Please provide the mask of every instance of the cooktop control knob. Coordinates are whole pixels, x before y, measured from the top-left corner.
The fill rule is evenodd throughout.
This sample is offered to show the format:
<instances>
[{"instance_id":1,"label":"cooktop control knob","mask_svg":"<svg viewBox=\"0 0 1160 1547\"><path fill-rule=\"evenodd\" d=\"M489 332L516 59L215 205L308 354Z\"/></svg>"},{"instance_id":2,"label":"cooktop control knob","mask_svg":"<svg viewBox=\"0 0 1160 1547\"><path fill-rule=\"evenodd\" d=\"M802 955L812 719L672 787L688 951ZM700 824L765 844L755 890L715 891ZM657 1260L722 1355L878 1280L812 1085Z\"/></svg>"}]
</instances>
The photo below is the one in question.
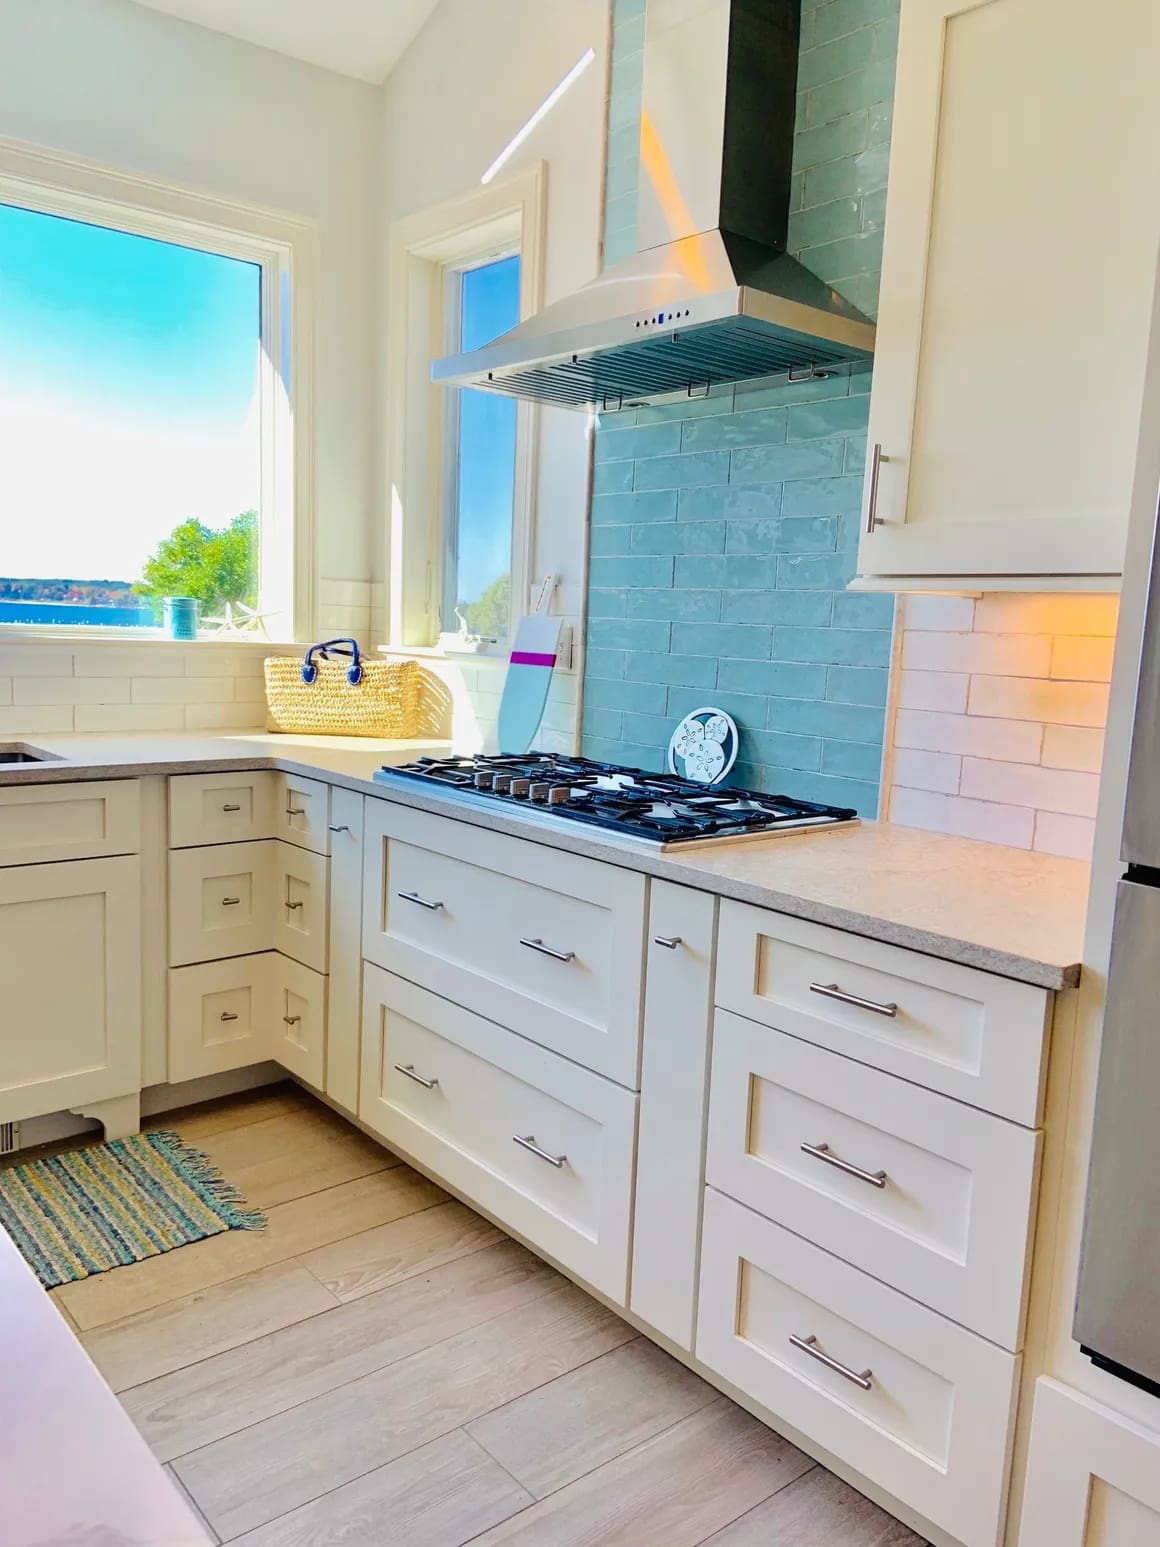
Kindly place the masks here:
<instances>
[{"instance_id":1,"label":"cooktop control knob","mask_svg":"<svg viewBox=\"0 0 1160 1547\"><path fill-rule=\"evenodd\" d=\"M484 770L477 770L474 775L474 786L478 789L487 790L492 787L494 776L491 772Z\"/></svg>"},{"instance_id":2,"label":"cooktop control knob","mask_svg":"<svg viewBox=\"0 0 1160 1547\"><path fill-rule=\"evenodd\" d=\"M526 797L529 792L531 782L529 778L520 776L512 776L510 783L510 794L514 797Z\"/></svg>"},{"instance_id":3,"label":"cooktop control knob","mask_svg":"<svg viewBox=\"0 0 1160 1547\"><path fill-rule=\"evenodd\" d=\"M559 805L567 803L570 799L571 791L570 785L555 785L549 789L547 798L549 805Z\"/></svg>"},{"instance_id":4,"label":"cooktop control knob","mask_svg":"<svg viewBox=\"0 0 1160 1547\"><path fill-rule=\"evenodd\" d=\"M548 783L540 781L530 782L528 794L530 800L534 802L543 802L547 801L551 787Z\"/></svg>"},{"instance_id":5,"label":"cooktop control knob","mask_svg":"<svg viewBox=\"0 0 1160 1547\"><path fill-rule=\"evenodd\" d=\"M496 794L505 794L509 793L512 781L512 775L507 773L495 773L492 786Z\"/></svg>"}]
</instances>

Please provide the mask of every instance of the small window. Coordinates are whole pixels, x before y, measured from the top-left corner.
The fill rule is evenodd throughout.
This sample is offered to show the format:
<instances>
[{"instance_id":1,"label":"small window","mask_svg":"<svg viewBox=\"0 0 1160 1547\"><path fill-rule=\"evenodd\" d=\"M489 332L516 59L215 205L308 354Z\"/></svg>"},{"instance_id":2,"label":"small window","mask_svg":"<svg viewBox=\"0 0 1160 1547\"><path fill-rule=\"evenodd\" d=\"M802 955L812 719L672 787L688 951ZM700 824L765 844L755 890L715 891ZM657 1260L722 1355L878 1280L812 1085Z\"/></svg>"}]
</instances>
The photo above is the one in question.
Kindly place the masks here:
<instances>
[{"instance_id":1,"label":"small window","mask_svg":"<svg viewBox=\"0 0 1160 1547\"><path fill-rule=\"evenodd\" d=\"M466 631L500 642L506 641L510 628L513 519L516 492L517 406L514 399L474 390L447 391L444 467L442 587L442 628L449 632ZM445 271L445 321L449 354L476 350L517 325L520 315L520 258L516 253Z\"/></svg>"}]
</instances>

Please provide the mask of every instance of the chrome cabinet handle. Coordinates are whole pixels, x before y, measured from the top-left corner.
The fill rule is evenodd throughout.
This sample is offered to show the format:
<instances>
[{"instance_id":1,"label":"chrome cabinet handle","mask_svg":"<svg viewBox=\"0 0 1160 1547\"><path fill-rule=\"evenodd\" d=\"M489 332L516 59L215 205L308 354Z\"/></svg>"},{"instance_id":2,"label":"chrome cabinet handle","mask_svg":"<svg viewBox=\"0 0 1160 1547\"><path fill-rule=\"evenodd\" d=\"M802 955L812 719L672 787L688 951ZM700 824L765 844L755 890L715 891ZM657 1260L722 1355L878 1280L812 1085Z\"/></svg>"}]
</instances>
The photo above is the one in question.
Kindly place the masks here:
<instances>
[{"instance_id":1,"label":"chrome cabinet handle","mask_svg":"<svg viewBox=\"0 0 1160 1547\"><path fill-rule=\"evenodd\" d=\"M427 1079L417 1073L413 1064L404 1066L396 1063L394 1069L409 1079L427 1089L437 1088L439 1082L437 1078Z\"/></svg>"},{"instance_id":2,"label":"chrome cabinet handle","mask_svg":"<svg viewBox=\"0 0 1160 1547\"><path fill-rule=\"evenodd\" d=\"M865 1391L872 1390L872 1370L868 1368L859 1373L825 1353L821 1348L815 1335L810 1335L804 1338L791 1334L789 1338L790 1344Z\"/></svg>"},{"instance_id":3,"label":"chrome cabinet handle","mask_svg":"<svg viewBox=\"0 0 1160 1547\"><path fill-rule=\"evenodd\" d=\"M675 950L682 942L681 937L666 937L659 935L654 938L654 944L670 950Z\"/></svg>"},{"instance_id":4,"label":"chrome cabinet handle","mask_svg":"<svg viewBox=\"0 0 1160 1547\"><path fill-rule=\"evenodd\" d=\"M882 1003L843 991L836 983L824 984L812 981L809 986L809 992L892 1018L898 1014L898 1005L894 1002Z\"/></svg>"},{"instance_id":5,"label":"chrome cabinet handle","mask_svg":"<svg viewBox=\"0 0 1160 1547\"><path fill-rule=\"evenodd\" d=\"M241 805L236 803L223 804L221 808L224 813L233 813L241 811Z\"/></svg>"},{"instance_id":6,"label":"chrome cabinet handle","mask_svg":"<svg viewBox=\"0 0 1160 1547\"><path fill-rule=\"evenodd\" d=\"M524 1136L512 1135L513 1142L532 1153L549 1164L558 1169L563 1167L567 1159L566 1155L554 1155L538 1146L533 1135Z\"/></svg>"},{"instance_id":7,"label":"chrome cabinet handle","mask_svg":"<svg viewBox=\"0 0 1160 1547\"><path fill-rule=\"evenodd\" d=\"M877 526L885 523L877 514L879 483L881 465L891 459L883 454L882 443L872 444L866 504L865 533L871 535Z\"/></svg>"},{"instance_id":8,"label":"chrome cabinet handle","mask_svg":"<svg viewBox=\"0 0 1160 1547\"><path fill-rule=\"evenodd\" d=\"M219 1019L223 1022L231 1022L235 1021L239 1018L237 1013L231 1012L221 1012Z\"/></svg>"},{"instance_id":9,"label":"chrome cabinet handle","mask_svg":"<svg viewBox=\"0 0 1160 1547\"><path fill-rule=\"evenodd\" d=\"M293 817L307 815L305 808L295 808L287 805L285 815Z\"/></svg>"},{"instance_id":10,"label":"chrome cabinet handle","mask_svg":"<svg viewBox=\"0 0 1160 1547\"><path fill-rule=\"evenodd\" d=\"M437 911L443 907L442 901L426 899L416 892L399 892L396 894L399 899L408 901L430 911Z\"/></svg>"},{"instance_id":11,"label":"chrome cabinet handle","mask_svg":"<svg viewBox=\"0 0 1160 1547\"><path fill-rule=\"evenodd\" d=\"M813 1144L803 1142L800 1146L801 1151L843 1172L880 1189L884 1189L888 1179L886 1171L882 1170L871 1172L834 1154L827 1143Z\"/></svg>"},{"instance_id":12,"label":"chrome cabinet handle","mask_svg":"<svg viewBox=\"0 0 1160 1547\"><path fill-rule=\"evenodd\" d=\"M293 1016L285 1015L282 1018L285 1024L290 1025L294 1025L300 1023L302 1017L297 1015Z\"/></svg>"},{"instance_id":13,"label":"chrome cabinet handle","mask_svg":"<svg viewBox=\"0 0 1160 1547\"><path fill-rule=\"evenodd\" d=\"M241 899L237 897L223 897L221 900L221 906L232 906L240 904Z\"/></svg>"},{"instance_id":14,"label":"chrome cabinet handle","mask_svg":"<svg viewBox=\"0 0 1160 1547\"><path fill-rule=\"evenodd\" d=\"M576 953L572 951L559 951L547 945L539 938L532 939L526 938L520 938L520 945L556 960L567 963L573 961Z\"/></svg>"},{"instance_id":15,"label":"chrome cabinet handle","mask_svg":"<svg viewBox=\"0 0 1160 1547\"><path fill-rule=\"evenodd\" d=\"M329 831L334 834L343 833L349 833L351 830L349 825L329 825Z\"/></svg>"}]
</instances>

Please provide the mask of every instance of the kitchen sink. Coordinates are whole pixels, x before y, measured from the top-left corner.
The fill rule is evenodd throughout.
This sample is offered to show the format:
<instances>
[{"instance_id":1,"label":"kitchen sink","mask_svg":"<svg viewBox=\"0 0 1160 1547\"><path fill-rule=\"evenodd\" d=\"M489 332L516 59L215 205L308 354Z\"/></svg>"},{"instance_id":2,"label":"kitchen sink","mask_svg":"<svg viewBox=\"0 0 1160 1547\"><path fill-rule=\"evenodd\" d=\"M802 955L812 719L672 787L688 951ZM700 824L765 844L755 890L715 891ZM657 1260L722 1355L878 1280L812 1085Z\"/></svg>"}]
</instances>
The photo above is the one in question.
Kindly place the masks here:
<instances>
[{"instance_id":1,"label":"kitchen sink","mask_svg":"<svg viewBox=\"0 0 1160 1547\"><path fill-rule=\"evenodd\" d=\"M0 764L22 764L56 760L53 755L22 744L0 745Z\"/></svg>"}]
</instances>

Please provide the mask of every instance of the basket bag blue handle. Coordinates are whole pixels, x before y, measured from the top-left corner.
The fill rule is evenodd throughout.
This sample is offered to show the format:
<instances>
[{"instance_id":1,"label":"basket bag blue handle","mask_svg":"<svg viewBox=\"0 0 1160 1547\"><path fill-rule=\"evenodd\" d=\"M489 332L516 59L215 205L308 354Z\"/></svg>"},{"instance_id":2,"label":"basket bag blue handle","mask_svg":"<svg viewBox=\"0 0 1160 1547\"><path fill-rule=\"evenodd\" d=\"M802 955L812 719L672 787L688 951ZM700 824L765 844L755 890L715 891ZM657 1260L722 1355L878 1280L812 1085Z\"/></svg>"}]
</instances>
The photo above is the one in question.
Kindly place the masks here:
<instances>
[{"instance_id":1,"label":"basket bag blue handle","mask_svg":"<svg viewBox=\"0 0 1160 1547\"><path fill-rule=\"evenodd\" d=\"M338 655L351 657L351 664L346 671L347 682L356 687L363 679L363 670L358 643L354 638L340 638L312 645L308 650L301 669L301 676L303 683L309 685L314 683L318 676L318 667L314 659L316 654L323 660L329 659L329 655L332 650ZM337 648L342 646L349 647L344 649Z\"/></svg>"}]
</instances>

